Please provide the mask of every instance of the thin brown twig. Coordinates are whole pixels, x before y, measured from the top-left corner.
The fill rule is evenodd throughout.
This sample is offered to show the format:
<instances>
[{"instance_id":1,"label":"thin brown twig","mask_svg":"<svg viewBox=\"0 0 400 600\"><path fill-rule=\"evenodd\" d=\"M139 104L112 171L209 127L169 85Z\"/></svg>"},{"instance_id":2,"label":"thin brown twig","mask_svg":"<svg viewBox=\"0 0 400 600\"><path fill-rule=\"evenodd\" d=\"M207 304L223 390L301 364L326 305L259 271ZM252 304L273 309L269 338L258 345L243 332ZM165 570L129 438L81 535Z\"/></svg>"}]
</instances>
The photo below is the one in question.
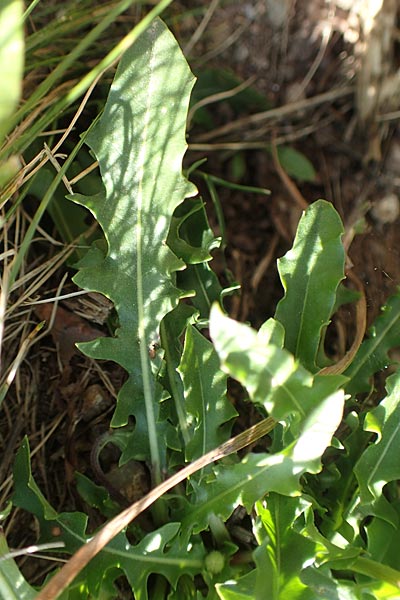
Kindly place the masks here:
<instances>
[{"instance_id":1,"label":"thin brown twig","mask_svg":"<svg viewBox=\"0 0 400 600\"><path fill-rule=\"evenodd\" d=\"M279 234L275 234L272 239L268 246L267 252L257 266L255 270L251 279L251 285L253 292L256 292L263 276L271 262L275 252L279 239Z\"/></svg>"},{"instance_id":2,"label":"thin brown twig","mask_svg":"<svg viewBox=\"0 0 400 600\"><path fill-rule=\"evenodd\" d=\"M327 92L299 101L286 104L286 105L244 117L198 136L194 142L203 142L237 131L252 125L256 125L263 122L274 119L279 119L303 110L308 110L326 102L332 102L340 98L342 98L354 93L354 86L347 86L340 88L331 90Z\"/></svg>"},{"instance_id":3,"label":"thin brown twig","mask_svg":"<svg viewBox=\"0 0 400 600\"><path fill-rule=\"evenodd\" d=\"M188 57L192 50L203 34L208 24L219 4L221 0L212 0L210 5L206 11L204 15L202 20L194 33L189 41L183 49L184 56Z\"/></svg>"},{"instance_id":4,"label":"thin brown twig","mask_svg":"<svg viewBox=\"0 0 400 600\"><path fill-rule=\"evenodd\" d=\"M274 166L282 182L292 198L302 211L308 208L309 204L302 195L297 187L282 167L278 156L276 144L274 137L273 137L271 145L272 155Z\"/></svg>"},{"instance_id":5,"label":"thin brown twig","mask_svg":"<svg viewBox=\"0 0 400 600\"><path fill-rule=\"evenodd\" d=\"M356 333L352 345L342 358L338 362L319 371L319 375L327 375L340 374L344 372L353 360L363 340L366 329L366 323L367 307L365 294L362 282L353 271L352 269L346 269L346 275L356 286L360 294L360 296L356 304Z\"/></svg>"},{"instance_id":6,"label":"thin brown twig","mask_svg":"<svg viewBox=\"0 0 400 600\"><path fill-rule=\"evenodd\" d=\"M270 142L261 139L271 134L272 125L268 126L260 127L257 131L251 132L251 136L247 137L247 134L245 140L237 141L209 143L189 143L189 149L192 151L205 151L209 152L213 151L230 150L236 152L243 150L264 150L270 148ZM293 142L309 136L313 133L322 129L332 123L336 119L332 117L328 117L316 123L281 135L277 135L275 142L277 146L287 143Z\"/></svg>"},{"instance_id":7,"label":"thin brown twig","mask_svg":"<svg viewBox=\"0 0 400 600\"><path fill-rule=\"evenodd\" d=\"M188 113L187 122L189 127L191 122L196 111L200 108L208 105L214 103L222 101L233 97L253 84L255 80L255 76L251 76L251 77L232 88L228 90L210 95L200 100L195 104L191 108Z\"/></svg>"}]
</instances>

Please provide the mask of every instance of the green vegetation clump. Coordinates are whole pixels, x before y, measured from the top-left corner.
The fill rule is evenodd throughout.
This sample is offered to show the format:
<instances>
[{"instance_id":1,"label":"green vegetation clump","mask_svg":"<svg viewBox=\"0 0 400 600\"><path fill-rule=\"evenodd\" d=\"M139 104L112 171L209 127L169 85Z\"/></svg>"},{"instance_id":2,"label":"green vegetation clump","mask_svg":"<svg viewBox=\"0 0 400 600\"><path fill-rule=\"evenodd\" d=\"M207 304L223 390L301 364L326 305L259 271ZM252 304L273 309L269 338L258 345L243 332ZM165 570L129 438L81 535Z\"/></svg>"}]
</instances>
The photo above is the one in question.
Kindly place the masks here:
<instances>
[{"instance_id":1,"label":"green vegetation clump","mask_svg":"<svg viewBox=\"0 0 400 600\"><path fill-rule=\"evenodd\" d=\"M274 314L257 330L228 316L224 302L235 290L232 280L224 289L213 269L212 252L227 245L220 213L221 238L215 236L208 222L205 205L190 177L198 172L218 207L217 185L225 182L202 172L198 163L184 171L187 117L195 79L174 36L159 16L171 2L157 2L115 47L110 46L95 67L82 72L82 64L131 2L100 4L92 22L88 22L87 2L71 4L54 24L39 2L32 2L23 13L22 1L11 1L0 7L0 64L16 66L5 71L8 93L0 92L0 172L3 239L1 321L3 369L0 384L0 399L6 412L17 374L30 347L38 343L43 322L56 318L48 312L37 326L24 307L57 269L74 270L73 281L80 291L101 294L113 304L107 334L95 330L79 339L78 350L95 361L110 361L126 373L104 432L91 442L91 466L102 479L101 486L86 473L69 473L85 511L52 506L31 466L38 439L23 438L13 462L12 492L5 482L3 522L28 514L35 516L37 550L67 563L55 562L39 583L22 572L2 533L0 540L0 599L71 599L132 597L153 600L187 598L238 599L361 600L399 598L400 560L397 550L400 509L397 481L400 475L400 372L394 367L374 405L365 394L372 391L374 375L391 364L390 351L400 344L400 295L392 295L362 342L365 326L365 300L361 286L356 292L345 287L346 267L342 220L331 203L318 199L302 213L292 248L277 262L283 293ZM342 304L351 302L356 315L356 342L339 362L332 361L324 350L327 327ZM258 422L238 434L238 414L227 391L228 377L240 383ZM231 521L241 506L246 511L247 539L242 545L232 533ZM117 479L102 472L102 458L109 445L118 448ZM38 63L46 73L20 104L24 54L26 86ZM62 34L70 41L68 52L55 63L45 49ZM42 10L43 28L24 38L25 23L36 10ZM35 238L60 244L63 250L44 261ZM117 60L118 65L104 97L92 88ZM295 173L301 164L307 172L303 179L312 180L315 171L295 152L286 152ZM121 491L122 481L147 481L137 497ZM97 116L83 127L80 115L92 95ZM45 229L49 214L63 243L56 242ZM64 376L75 368L71 348ZM26 201L34 197L40 204L23 211ZM75 37L78 23L86 34L78 41ZM57 129L67 116L71 123L61 132ZM88 230L88 213L97 223ZM73 424L86 422L82 411Z\"/></svg>"}]
</instances>

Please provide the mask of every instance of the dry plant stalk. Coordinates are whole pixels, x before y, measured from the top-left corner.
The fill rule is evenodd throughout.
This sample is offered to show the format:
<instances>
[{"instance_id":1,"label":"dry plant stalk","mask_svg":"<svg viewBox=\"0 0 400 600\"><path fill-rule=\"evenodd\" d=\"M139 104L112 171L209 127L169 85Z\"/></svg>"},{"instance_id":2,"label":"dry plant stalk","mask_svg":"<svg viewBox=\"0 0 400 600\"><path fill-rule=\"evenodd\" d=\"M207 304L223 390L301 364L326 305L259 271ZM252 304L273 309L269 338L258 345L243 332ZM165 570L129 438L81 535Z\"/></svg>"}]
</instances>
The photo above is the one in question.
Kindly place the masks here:
<instances>
[{"instance_id":1,"label":"dry plant stalk","mask_svg":"<svg viewBox=\"0 0 400 600\"><path fill-rule=\"evenodd\" d=\"M396 27L396 20L399 7L398 0L382 0L378 2L369 2L365 1L359 2L355 9L359 14L361 39L357 46L361 61L360 71L357 77L357 83L356 98L359 117L362 122L370 121L385 107L390 110L397 109L400 98L400 69L396 69L394 58L394 48L398 31Z\"/></svg>"}]
</instances>

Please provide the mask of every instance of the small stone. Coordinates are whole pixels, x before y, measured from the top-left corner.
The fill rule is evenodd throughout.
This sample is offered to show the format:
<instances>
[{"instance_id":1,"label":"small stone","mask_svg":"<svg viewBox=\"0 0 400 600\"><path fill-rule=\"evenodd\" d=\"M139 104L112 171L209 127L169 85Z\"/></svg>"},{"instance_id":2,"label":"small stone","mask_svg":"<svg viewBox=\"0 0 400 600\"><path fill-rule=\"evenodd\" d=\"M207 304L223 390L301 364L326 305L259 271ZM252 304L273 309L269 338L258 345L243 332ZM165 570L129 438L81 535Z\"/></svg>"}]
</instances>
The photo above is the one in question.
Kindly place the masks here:
<instances>
[{"instance_id":1,"label":"small stone","mask_svg":"<svg viewBox=\"0 0 400 600\"><path fill-rule=\"evenodd\" d=\"M399 198L395 193L390 193L385 196L377 200L374 204L370 211L373 218L381 225L392 223L396 221L400 213L400 203Z\"/></svg>"}]
</instances>

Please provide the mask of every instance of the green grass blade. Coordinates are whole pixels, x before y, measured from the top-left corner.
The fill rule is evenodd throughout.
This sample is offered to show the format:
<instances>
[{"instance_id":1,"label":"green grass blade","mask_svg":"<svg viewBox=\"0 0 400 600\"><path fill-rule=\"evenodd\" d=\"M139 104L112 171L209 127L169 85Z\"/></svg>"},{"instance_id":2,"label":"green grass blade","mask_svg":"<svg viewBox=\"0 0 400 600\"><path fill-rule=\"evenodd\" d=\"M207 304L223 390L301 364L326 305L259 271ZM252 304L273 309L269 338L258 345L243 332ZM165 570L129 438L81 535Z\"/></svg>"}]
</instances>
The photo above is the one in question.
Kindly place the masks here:
<instances>
[{"instance_id":1,"label":"green grass blade","mask_svg":"<svg viewBox=\"0 0 400 600\"><path fill-rule=\"evenodd\" d=\"M20 97L22 85L24 58L23 19L22 17L23 5L22 0L2 0L0 8L0 66L2 82L0 86L0 145L6 133L12 128L12 116Z\"/></svg>"},{"instance_id":2,"label":"green grass blade","mask_svg":"<svg viewBox=\"0 0 400 600\"><path fill-rule=\"evenodd\" d=\"M2 531L0 533L0 598L3 600L33 600L36 595L36 591L28 584L19 570L15 562L12 558L3 558L8 552L8 548L5 537Z\"/></svg>"},{"instance_id":3,"label":"green grass blade","mask_svg":"<svg viewBox=\"0 0 400 600\"><path fill-rule=\"evenodd\" d=\"M109 53L75 85L56 102L48 108L40 118L32 124L27 132L22 134L13 142L12 151L16 153L24 151L65 109L73 104L82 96L101 74L116 62L121 56L143 33L150 25L154 18L161 14L173 0L161 0ZM13 121L14 125L25 115L26 105L15 117ZM2 152L0 152L0 158L9 154L10 150L6 145ZM99 36L103 32L101 28L95 30ZM95 38L94 33L92 35L92 42ZM109 18L106 22L110 23Z\"/></svg>"}]
</instances>

